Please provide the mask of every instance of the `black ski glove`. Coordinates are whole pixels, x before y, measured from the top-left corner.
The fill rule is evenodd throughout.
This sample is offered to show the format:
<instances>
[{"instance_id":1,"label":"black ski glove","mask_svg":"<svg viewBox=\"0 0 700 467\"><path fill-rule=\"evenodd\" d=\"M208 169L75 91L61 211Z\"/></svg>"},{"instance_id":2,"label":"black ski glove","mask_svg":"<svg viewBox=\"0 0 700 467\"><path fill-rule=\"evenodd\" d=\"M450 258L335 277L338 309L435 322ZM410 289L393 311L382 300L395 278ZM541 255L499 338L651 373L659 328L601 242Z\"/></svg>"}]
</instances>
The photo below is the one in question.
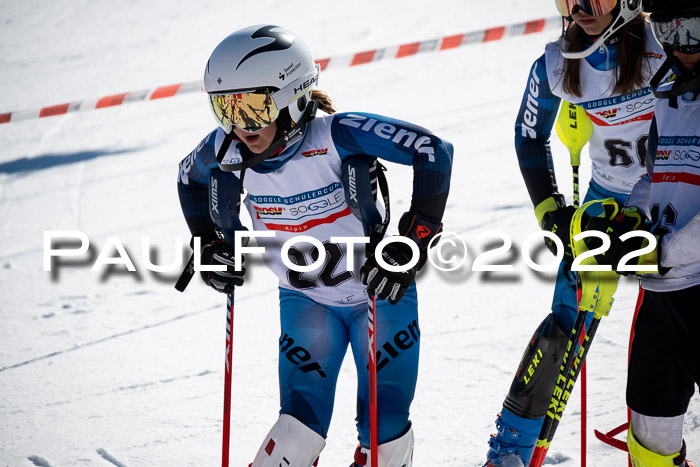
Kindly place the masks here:
<instances>
[{"instance_id":1,"label":"black ski glove","mask_svg":"<svg viewBox=\"0 0 700 467\"><path fill-rule=\"evenodd\" d=\"M232 293L235 286L242 286L244 282L245 268L245 257L241 255L241 271L235 271L234 251L232 247L228 246L223 239L216 239L204 244L201 250L201 264L209 266L219 266L224 265L227 269L224 271L201 271L200 273L204 282L215 290L222 293Z\"/></svg>"},{"instance_id":2,"label":"black ski glove","mask_svg":"<svg viewBox=\"0 0 700 467\"><path fill-rule=\"evenodd\" d=\"M399 221L399 231L401 235L416 243L420 251L420 258L415 266L403 272L395 272L387 271L377 264L374 251L369 257L360 270L360 278L362 283L367 286L367 295L373 295L379 300L387 299L389 303L393 305L399 302L414 279L417 271L421 270L427 259L427 248L430 242L441 230L443 224L408 210ZM394 242L387 245L382 252L382 259L387 263L393 265L406 265L411 259L413 254L411 248L403 243Z\"/></svg>"},{"instance_id":3,"label":"black ski glove","mask_svg":"<svg viewBox=\"0 0 700 467\"><path fill-rule=\"evenodd\" d=\"M536 216L542 229L553 233L561 240L564 247L564 260L569 262L573 260L573 254L570 239L570 226L571 220L576 210L574 206L566 206L564 198L561 194L556 194L541 202L535 209ZM549 238L545 238L545 244L550 251L556 255L557 249L555 242Z\"/></svg>"}]
</instances>

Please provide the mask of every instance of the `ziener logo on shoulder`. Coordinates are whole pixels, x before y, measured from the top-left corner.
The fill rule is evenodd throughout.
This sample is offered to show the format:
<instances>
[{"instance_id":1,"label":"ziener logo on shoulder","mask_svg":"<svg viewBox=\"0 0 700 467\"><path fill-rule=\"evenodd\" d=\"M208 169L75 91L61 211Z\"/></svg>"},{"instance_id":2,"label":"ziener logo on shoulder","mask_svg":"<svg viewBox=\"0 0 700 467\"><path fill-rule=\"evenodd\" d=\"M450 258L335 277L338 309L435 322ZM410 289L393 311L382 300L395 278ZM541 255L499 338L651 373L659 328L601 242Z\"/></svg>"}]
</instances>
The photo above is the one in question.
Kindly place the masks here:
<instances>
[{"instance_id":1,"label":"ziener logo on shoulder","mask_svg":"<svg viewBox=\"0 0 700 467\"><path fill-rule=\"evenodd\" d=\"M377 136L383 139L390 140L397 144L401 144L407 148L413 147L421 154L427 154L429 162L435 162L434 149L431 138L424 135L419 137L417 133L393 125L385 122L379 122L375 119L361 115L353 114L347 114L339 123L346 126L357 128L369 133L373 133Z\"/></svg>"}]
</instances>

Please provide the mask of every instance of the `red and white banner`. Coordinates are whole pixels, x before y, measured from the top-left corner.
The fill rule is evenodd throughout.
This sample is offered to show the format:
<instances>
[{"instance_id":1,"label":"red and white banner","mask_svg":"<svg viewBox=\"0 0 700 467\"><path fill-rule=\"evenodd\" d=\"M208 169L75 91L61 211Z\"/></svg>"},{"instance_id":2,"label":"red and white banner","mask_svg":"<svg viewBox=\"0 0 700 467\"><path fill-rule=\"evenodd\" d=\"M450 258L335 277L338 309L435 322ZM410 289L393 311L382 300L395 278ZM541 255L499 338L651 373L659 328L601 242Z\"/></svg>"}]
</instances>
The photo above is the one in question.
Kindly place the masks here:
<instances>
[{"instance_id":1,"label":"red and white banner","mask_svg":"<svg viewBox=\"0 0 700 467\"><path fill-rule=\"evenodd\" d=\"M444 51L464 46L500 40L505 38L530 34L561 27L562 18L557 16L478 31L448 36L410 43L392 46L345 55L316 60L322 70L356 66L383 60L407 57L422 53ZM202 81L195 81L158 87L154 89L122 93L93 99L89 99L35 109L0 113L0 124L29 119L40 118L66 114L72 112L119 106L127 103L159 99L202 90Z\"/></svg>"}]
</instances>

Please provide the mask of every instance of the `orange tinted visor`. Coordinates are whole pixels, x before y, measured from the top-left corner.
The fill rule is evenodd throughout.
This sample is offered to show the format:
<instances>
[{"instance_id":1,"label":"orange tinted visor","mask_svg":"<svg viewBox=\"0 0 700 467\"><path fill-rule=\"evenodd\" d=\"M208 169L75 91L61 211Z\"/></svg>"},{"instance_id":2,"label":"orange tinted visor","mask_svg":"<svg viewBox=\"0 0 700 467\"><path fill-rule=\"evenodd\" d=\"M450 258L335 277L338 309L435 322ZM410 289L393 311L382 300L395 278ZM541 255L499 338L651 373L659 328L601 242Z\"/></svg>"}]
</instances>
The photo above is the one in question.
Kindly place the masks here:
<instances>
[{"instance_id":1,"label":"orange tinted visor","mask_svg":"<svg viewBox=\"0 0 700 467\"><path fill-rule=\"evenodd\" d=\"M555 0L558 10L563 17L568 17L575 13L576 11L581 10L589 15L596 16L601 16L611 12L617 4L617 0Z\"/></svg>"},{"instance_id":2,"label":"orange tinted visor","mask_svg":"<svg viewBox=\"0 0 700 467\"><path fill-rule=\"evenodd\" d=\"M231 132L234 126L249 132L256 132L268 126L278 118L280 113L269 91L269 90L223 94L209 94L209 100L213 113L219 124L227 133Z\"/></svg>"}]
</instances>

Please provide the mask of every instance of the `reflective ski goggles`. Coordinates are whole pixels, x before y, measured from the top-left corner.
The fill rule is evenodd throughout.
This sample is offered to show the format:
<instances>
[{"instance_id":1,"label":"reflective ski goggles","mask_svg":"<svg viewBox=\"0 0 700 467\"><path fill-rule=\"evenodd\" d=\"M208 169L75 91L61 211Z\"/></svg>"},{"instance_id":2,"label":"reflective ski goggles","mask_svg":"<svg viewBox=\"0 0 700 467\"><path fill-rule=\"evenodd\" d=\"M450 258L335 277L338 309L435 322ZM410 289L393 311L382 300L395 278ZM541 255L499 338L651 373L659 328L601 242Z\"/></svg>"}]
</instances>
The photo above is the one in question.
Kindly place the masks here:
<instances>
[{"instance_id":1,"label":"reflective ski goggles","mask_svg":"<svg viewBox=\"0 0 700 467\"><path fill-rule=\"evenodd\" d=\"M555 0L556 5L560 14L565 17L568 17L580 10L589 15L596 16L601 16L611 12L617 4L617 0Z\"/></svg>"},{"instance_id":2,"label":"reflective ski goggles","mask_svg":"<svg viewBox=\"0 0 700 467\"><path fill-rule=\"evenodd\" d=\"M279 117L280 112L269 90L265 89L225 94L209 94L209 100L213 113L219 124L228 133L236 126L248 132L256 132L268 126Z\"/></svg>"},{"instance_id":3,"label":"reflective ski goggles","mask_svg":"<svg viewBox=\"0 0 700 467\"><path fill-rule=\"evenodd\" d=\"M209 94L210 107L221 128L230 133L235 126L249 132L256 132L270 125L279 117L280 111L291 105L314 89L319 81L320 67L317 63L312 70L289 83L281 89L270 88L215 92Z\"/></svg>"},{"instance_id":4,"label":"reflective ski goggles","mask_svg":"<svg viewBox=\"0 0 700 467\"><path fill-rule=\"evenodd\" d=\"M657 41L663 46L667 46L678 52L686 54L692 54L700 52L700 17L688 18L657 18L652 14L651 21L653 34Z\"/></svg>"}]
</instances>

